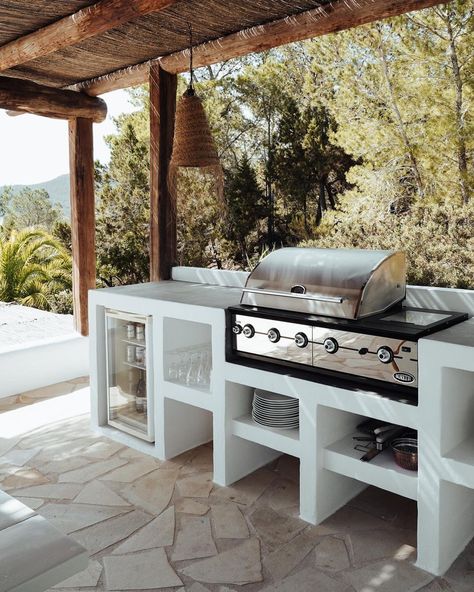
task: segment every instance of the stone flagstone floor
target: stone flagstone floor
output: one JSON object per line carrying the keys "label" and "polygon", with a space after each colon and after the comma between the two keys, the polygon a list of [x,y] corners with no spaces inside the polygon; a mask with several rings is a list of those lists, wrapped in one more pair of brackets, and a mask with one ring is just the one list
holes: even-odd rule
{"label": "stone flagstone floor", "polygon": [[[55,587],[51,592],[85,592],[89,590],[223,592],[441,592],[474,592],[474,542],[470,545],[443,578],[435,578],[413,566],[416,556],[416,504],[412,501],[370,487],[318,527],[309,525],[298,518],[298,462],[287,455],[226,489],[212,484],[212,445],[201,446],[169,461],[162,462],[93,433],[89,428],[87,378],[0,400],[0,488],[21,500],[88,549],[91,559],[88,569]],[[45,412],[57,403],[64,411],[61,419],[49,420]]]}

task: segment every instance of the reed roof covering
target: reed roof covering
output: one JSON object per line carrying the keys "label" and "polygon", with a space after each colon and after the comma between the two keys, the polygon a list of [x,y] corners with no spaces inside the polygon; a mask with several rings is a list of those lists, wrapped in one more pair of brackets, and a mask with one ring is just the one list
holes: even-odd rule
{"label": "reed roof covering", "polygon": [[[180,0],[168,8],[136,18],[116,28],[39,58],[30,61],[4,71],[2,75],[18,78],[25,78],[38,83],[58,87],[64,87],[107,74],[126,67],[188,48],[188,23],[192,23],[194,44],[198,44],[249,28],[303,12],[327,4],[328,0]],[[60,2],[41,0],[26,2],[22,0],[5,0],[0,3],[0,46],[26,35],[75,12],[85,7],[95,4],[97,0],[64,0]]]}

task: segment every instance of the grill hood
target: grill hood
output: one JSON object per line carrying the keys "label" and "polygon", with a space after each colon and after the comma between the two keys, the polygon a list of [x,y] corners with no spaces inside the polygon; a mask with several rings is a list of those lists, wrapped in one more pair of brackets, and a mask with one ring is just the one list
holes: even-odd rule
{"label": "grill hood", "polygon": [[386,310],[405,298],[406,284],[406,265],[405,254],[400,251],[343,249],[283,248],[273,252],[260,261],[250,274],[243,290],[241,304],[327,316],[350,319],[363,318]]}

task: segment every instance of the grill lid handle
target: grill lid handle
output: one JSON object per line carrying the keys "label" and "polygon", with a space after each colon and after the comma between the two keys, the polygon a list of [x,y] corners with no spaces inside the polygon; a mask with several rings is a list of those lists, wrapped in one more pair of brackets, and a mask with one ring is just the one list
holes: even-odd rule
{"label": "grill lid handle", "polygon": [[308,294],[304,293],[276,291],[244,287],[242,292],[271,296],[294,298],[317,301],[322,302],[327,302],[339,304],[343,304],[344,298],[339,296],[329,296],[321,294]]}

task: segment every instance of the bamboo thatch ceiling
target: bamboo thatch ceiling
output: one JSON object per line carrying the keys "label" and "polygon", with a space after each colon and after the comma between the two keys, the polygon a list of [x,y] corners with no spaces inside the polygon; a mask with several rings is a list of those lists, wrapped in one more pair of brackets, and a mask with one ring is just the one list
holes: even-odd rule
{"label": "bamboo thatch ceiling", "polygon": [[[187,48],[188,44],[188,23],[192,23],[194,44],[216,39],[235,32],[303,12],[328,3],[330,0],[181,0],[164,10],[139,17],[116,28],[55,52],[4,71],[2,75],[26,79],[52,86],[63,87],[106,74],[113,71]],[[60,2],[40,0],[29,2],[22,0],[8,0],[0,2],[0,46],[41,28],[98,1],[96,0],[64,0]]]}

